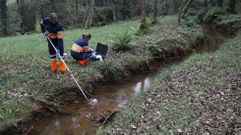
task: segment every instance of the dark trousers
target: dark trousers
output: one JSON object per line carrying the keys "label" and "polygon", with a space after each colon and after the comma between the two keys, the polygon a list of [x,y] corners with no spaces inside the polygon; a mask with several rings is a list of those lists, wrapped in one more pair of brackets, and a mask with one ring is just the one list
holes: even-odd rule
{"label": "dark trousers", "polygon": [[93,55],[93,51],[85,52],[76,52],[72,50],[71,51],[71,56],[76,60],[81,60],[91,58]]}
{"label": "dark trousers", "polygon": [[[61,44],[60,45],[59,40],[63,40],[64,39],[59,39],[55,38],[57,39],[51,39],[51,40],[55,47],[59,52],[61,57],[64,59],[64,48],[63,44]],[[56,51],[55,50],[49,41],[48,42],[48,46],[50,57],[50,59],[56,59]]]}

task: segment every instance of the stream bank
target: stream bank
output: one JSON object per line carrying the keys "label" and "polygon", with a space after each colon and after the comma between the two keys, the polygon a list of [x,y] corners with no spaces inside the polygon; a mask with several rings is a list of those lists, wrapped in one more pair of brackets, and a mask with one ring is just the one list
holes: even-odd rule
{"label": "stream bank", "polygon": [[[98,129],[97,134],[103,134],[107,135],[112,134],[130,134],[134,135],[159,134],[203,134],[207,135],[216,134],[241,134],[240,105],[240,94],[241,89],[240,84],[240,63],[241,47],[240,33],[227,36],[234,38],[227,39],[222,36],[227,34],[219,31],[209,25],[203,25],[205,35],[207,39],[204,43],[210,46],[204,46],[204,52],[201,54],[195,54],[191,56],[178,65],[176,65],[167,70],[164,77],[157,77],[152,83],[148,92],[143,93],[140,97],[134,98],[128,106],[119,112],[111,122],[105,126]],[[238,28],[234,31],[240,32]]]}
{"label": "stream bank", "polygon": [[[189,55],[193,52],[198,48],[203,45],[204,40],[200,33],[199,35],[201,29],[199,27],[194,29],[192,28],[187,28],[184,26],[180,26],[172,19],[174,18],[170,18],[165,21],[161,22],[158,26],[154,26],[151,32],[135,41],[132,43],[138,46],[130,50],[130,51],[118,53],[110,52],[110,54],[114,60],[120,61],[124,67],[125,77],[135,76],[135,74],[140,74],[141,72],[153,70],[157,69],[158,65],[162,65],[167,63],[171,61],[179,60]],[[84,103],[82,99],[75,93],[79,93],[77,88],[65,88],[58,91],[58,94],[55,94],[50,97],[50,101],[57,101],[55,100],[51,100],[51,97],[65,97],[61,102],[50,102],[47,100],[41,98],[34,103],[32,109],[31,113],[24,120],[20,120],[11,128],[7,129],[2,133],[13,134],[21,134],[26,133],[33,123],[37,120],[42,118],[51,117],[51,114],[58,113],[62,114],[61,107],[63,103],[70,102],[68,103],[79,102]],[[104,82],[103,78],[95,81],[90,81],[86,83],[96,88]],[[146,58],[142,58],[143,56],[141,50],[146,50],[144,57]],[[66,89],[69,91],[66,94]],[[95,95],[95,92],[92,93]]]}
{"label": "stream bank", "polygon": [[134,70],[131,68],[126,68],[125,71],[129,77],[121,81],[113,82],[110,84],[104,83],[106,84],[101,83],[95,87],[92,97],[98,99],[99,103],[95,106],[89,106],[83,99],[74,101],[60,106],[58,113],[52,113],[47,117],[38,118],[32,125],[27,134],[31,135],[32,134],[44,135],[45,134],[57,135],[62,134],[95,134],[97,126],[102,126],[108,122],[109,122],[111,118],[127,105],[130,99],[143,93],[150,88],[150,83],[157,77],[163,76],[164,77],[163,73],[165,73],[166,68],[172,65],[181,61],[196,51],[201,51],[196,49],[201,48],[205,40],[199,37],[194,42],[188,43],[193,47],[186,50],[178,48],[171,48],[172,51],[164,51],[165,59],[159,56],[149,62],[145,62],[134,68],[138,69],[140,70]]}

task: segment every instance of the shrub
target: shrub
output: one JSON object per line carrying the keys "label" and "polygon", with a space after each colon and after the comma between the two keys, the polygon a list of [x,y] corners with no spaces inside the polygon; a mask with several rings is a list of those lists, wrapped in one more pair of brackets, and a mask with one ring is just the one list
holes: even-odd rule
{"label": "shrub", "polygon": [[203,18],[203,22],[207,23],[211,23],[215,20],[219,20],[219,16],[220,17],[225,15],[225,12],[222,10],[218,8],[216,8],[209,10],[209,12],[207,12]]}
{"label": "shrub", "polygon": [[151,51],[153,56],[160,56],[162,52],[162,49],[158,46],[152,45],[150,46],[149,47],[150,51]]}
{"label": "shrub", "polygon": [[116,81],[121,80],[124,76],[124,71],[122,67],[120,67],[122,66],[112,60],[105,60],[104,62],[99,65],[99,68],[102,75],[104,76],[105,80]]}
{"label": "shrub", "polygon": [[93,25],[100,26],[107,25],[105,24],[109,23],[113,22],[113,15],[112,11],[110,7],[96,7],[95,9],[95,13],[93,17]]}
{"label": "shrub", "polygon": [[126,32],[123,34],[116,35],[115,39],[114,40],[113,46],[113,50],[118,51],[126,51],[131,49],[132,47],[133,46],[128,43],[130,42],[132,38],[132,34],[128,32]]}
{"label": "shrub", "polygon": [[21,26],[22,22],[20,15],[17,11],[17,6],[14,2],[14,4],[9,4],[7,12],[8,17],[7,20],[8,18],[7,23],[8,21],[7,28],[7,34],[10,35],[17,35],[21,33],[23,33],[24,30],[23,30]]}

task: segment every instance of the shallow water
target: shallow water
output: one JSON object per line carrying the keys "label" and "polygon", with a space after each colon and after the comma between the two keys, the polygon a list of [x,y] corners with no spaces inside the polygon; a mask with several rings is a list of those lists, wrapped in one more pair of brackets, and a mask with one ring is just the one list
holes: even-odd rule
{"label": "shallow water", "polygon": [[98,86],[93,93],[92,98],[97,98],[98,102],[95,106],[91,106],[85,101],[79,101],[79,103],[71,104],[66,104],[61,107],[61,112],[68,115],[53,114],[47,118],[43,118],[35,122],[32,126],[28,135],[88,135],[95,134],[97,126],[95,121],[93,121],[93,118],[102,116],[104,114],[112,112],[115,108],[125,103],[133,96],[140,94],[140,92],[145,91],[149,88],[151,82],[157,75],[161,75],[161,71],[154,72],[150,72],[139,75],[135,75],[127,79],[127,80],[116,83],[106,84],[102,86]]}

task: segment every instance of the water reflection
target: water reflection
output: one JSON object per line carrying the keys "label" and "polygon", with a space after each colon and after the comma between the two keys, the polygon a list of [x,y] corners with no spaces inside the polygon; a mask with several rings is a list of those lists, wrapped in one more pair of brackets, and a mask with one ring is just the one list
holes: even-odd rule
{"label": "water reflection", "polygon": [[141,91],[146,91],[150,86],[150,78],[148,77],[143,80],[137,83],[133,88],[135,92],[136,95],[140,94]]}
{"label": "water reflection", "polygon": [[[89,120],[79,116],[69,116],[67,117],[57,118],[50,121],[48,122],[51,124],[47,125],[39,125],[37,126],[42,126],[45,128],[41,129],[32,130],[29,134],[34,135],[79,135],[84,134],[88,135],[95,134],[95,123],[94,123]],[[37,132],[37,130],[40,130],[40,132]]]}

